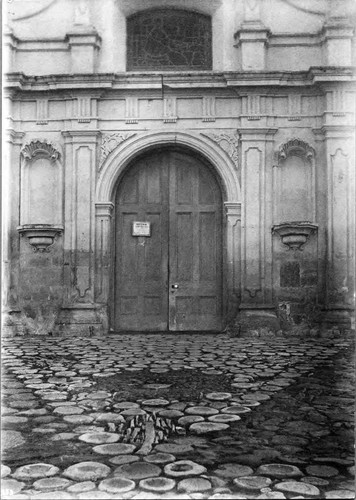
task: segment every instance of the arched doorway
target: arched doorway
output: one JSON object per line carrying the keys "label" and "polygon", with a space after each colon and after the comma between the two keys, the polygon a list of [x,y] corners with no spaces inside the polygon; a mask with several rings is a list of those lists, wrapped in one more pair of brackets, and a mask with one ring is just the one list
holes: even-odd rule
{"label": "arched doorway", "polygon": [[204,161],[182,150],[174,148],[160,148],[146,154],[135,161],[123,176],[117,190],[115,204],[115,260],[114,293],[114,331],[220,331],[223,325],[223,259],[222,240],[223,226],[221,189],[215,175]]}

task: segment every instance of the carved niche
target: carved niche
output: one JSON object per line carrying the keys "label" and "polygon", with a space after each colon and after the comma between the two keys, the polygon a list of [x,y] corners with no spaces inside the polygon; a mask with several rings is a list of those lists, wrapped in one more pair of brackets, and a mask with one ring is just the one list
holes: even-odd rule
{"label": "carved niche", "polygon": [[20,220],[21,224],[17,229],[20,235],[25,236],[35,252],[47,252],[54,242],[55,238],[63,232],[62,219],[62,181],[63,177],[62,168],[60,163],[61,153],[59,146],[46,139],[34,139],[24,145],[21,151],[22,162],[21,167],[21,211]]}
{"label": "carved niche", "polygon": [[236,170],[238,170],[239,150],[239,140],[238,136],[235,132],[231,133],[227,132],[221,133],[220,134],[211,132],[212,133],[203,133],[202,135],[207,137],[211,140],[218,144],[228,155],[232,161],[234,165]]}
{"label": "carved niche", "polygon": [[316,214],[315,197],[315,151],[308,143],[298,138],[293,138],[280,146],[276,152],[277,168],[274,169],[274,221],[276,224],[292,221],[315,221]]}
{"label": "carved niche", "polygon": [[102,137],[101,145],[100,149],[99,170],[100,171],[102,167],[104,162],[109,154],[118,146],[123,142],[136,134],[135,132],[116,132],[107,134]]}

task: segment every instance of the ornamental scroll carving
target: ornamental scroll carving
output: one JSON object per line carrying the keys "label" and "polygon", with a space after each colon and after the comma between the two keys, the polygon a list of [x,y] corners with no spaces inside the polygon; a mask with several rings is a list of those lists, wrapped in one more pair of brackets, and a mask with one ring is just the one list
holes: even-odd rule
{"label": "ornamental scroll carving", "polygon": [[23,157],[27,160],[31,161],[40,157],[44,157],[48,158],[53,161],[58,161],[61,155],[59,147],[53,143],[45,139],[36,139],[28,143],[22,148],[21,153]]}
{"label": "ornamental scroll carving", "polygon": [[219,133],[221,134],[213,133],[206,133],[202,134],[218,144],[228,155],[231,159],[234,165],[236,170],[238,170],[238,164],[239,156],[238,152],[239,144],[239,139],[237,133],[231,133],[225,132],[227,133]]}
{"label": "ornamental scroll carving", "polygon": [[107,157],[116,147],[129,138],[137,134],[134,132],[129,132],[125,133],[121,132],[116,132],[109,134],[105,135],[102,139],[100,150],[99,170],[102,168],[103,164]]}
{"label": "ornamental scroll carving", "polygon": [[292,155],[298,156],[310,162],[311,162],[314,157],[315,153],[313,148],[307,143],[299,139],[295,138],[290,140],[284,144],[280,147],[277,153],[278,159],[278,164],[283,164],[288,157]]}

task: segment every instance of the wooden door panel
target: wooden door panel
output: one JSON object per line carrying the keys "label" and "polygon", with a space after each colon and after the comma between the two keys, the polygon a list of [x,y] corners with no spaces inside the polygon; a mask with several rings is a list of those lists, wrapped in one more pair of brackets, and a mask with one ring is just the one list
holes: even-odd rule
{"label": "wooden door panel", "polygon": [[[168,198],[168,179],[167,170],[163,169],[164,159],[159,155],[155,155],[139,162],[124,179],[118,191],[117,202],[117,229],[116,256],[117,254],[115,301],[115,329],[120,330],[152,331],[151,330],[165,331],[168,327]],[[151,222],[151,237],[132,236],[132,225],[134,221]]]}
{"label": "wooden door panel", "polygon": [[170,263],[170,281],[171,285],[177,284],[178,288],[171,289],[169,295],[169,325],[171,330],[179,331],[190,330],[220,330],[222,326],[221,275],[221,197],[218,185],[212,174],[206,167],[195,160],[179,153],[173,153],[170,171],[170,234],[169,241]]}
{"label": "wooden door panel", "polygon": [[[138,162],[124,178],[118,191],[116,202],[116,271],[115,302],[115,326],[116,330],[162,331],[169,329],[175,331],[200,330],[220,330],[222,325],[222,291],[221,272],[222,268],[221,225],[222,212],[221,195],[217,182],[208,168],[197,160],[183,153],[169,151],[153,154]],[[132,237],[132,224],[135,220],[151,222],[151,237]],[[171,288],[176,282],[179,288]]]}

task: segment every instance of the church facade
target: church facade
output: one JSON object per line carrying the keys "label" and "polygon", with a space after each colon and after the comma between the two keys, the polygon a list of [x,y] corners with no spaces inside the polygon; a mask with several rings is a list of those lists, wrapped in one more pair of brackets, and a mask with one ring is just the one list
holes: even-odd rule
{"label": "church facade", "polygon": [[6,73],[4,81],[6,134],[4,169],[3,263],[3,330],[7,335],[34,334],[86,335],[138,331],[222,331],[248,325],[265,326],[275,331],[281,328],[281,317],[293,322],[350,328],[354,309],[355,78],[354,3],[322,0],[15,0],[6,6],[7,24],[4,34]]}

